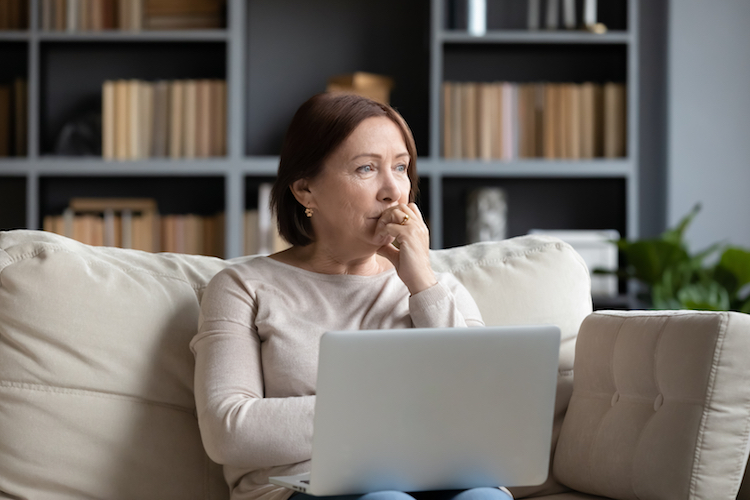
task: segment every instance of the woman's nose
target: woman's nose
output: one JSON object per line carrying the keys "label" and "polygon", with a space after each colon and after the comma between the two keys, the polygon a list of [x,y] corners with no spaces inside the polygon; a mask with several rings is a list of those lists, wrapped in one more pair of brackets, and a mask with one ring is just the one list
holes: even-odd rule
{"label": "woman's nose", "polygon": [[397,181],[393,173],[389,170],[383,170],[382,172],[380,189],[378,194],[379,200],[389,202],[399,200],[401,196],[401,190]]}

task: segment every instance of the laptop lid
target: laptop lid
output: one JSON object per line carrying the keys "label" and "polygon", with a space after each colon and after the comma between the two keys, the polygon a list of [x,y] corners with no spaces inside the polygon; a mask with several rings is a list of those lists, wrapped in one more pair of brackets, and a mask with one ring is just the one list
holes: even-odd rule
{"label": "laptop lid", "polygon": [[321,339],[309,494],[336,495],[386,490],[417,491],[485,486],[515,486],[541,484],[548,475],[561,331],[555,325],[501,327],[384,330],[325,333]]}

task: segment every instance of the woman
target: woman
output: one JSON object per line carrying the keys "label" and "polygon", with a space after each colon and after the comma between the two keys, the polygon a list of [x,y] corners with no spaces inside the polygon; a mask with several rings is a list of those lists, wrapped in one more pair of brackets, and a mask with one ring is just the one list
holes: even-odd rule
{"label": "woman", "polygon": [[[483,325],[480,313],[469,293],[450,275],[435,275],[429,264],[429,232],[416,204],[416,151],[410,128],[392,108],[352,94],[318,94],[302,105],[293,118],[285,138],[271,204],[278,219],[280,234],[293,246],[285,251],[226,268],[211,281],[202,298],[199,331],[190,344],[196,359],[195,389],[198,417],[204,445],[210,457],[222,465],[234,499],[287,500],[294,492],[268,483],[268,476],[285,476],[309,471],[319,338],[325,331],[417,327],[458,327]],[[461,495],[494,499],[509,498],[498,489],[477,489]],[[411,496],[397,492],[379,492],[365,497],[388,499]],[[426,492],[436,498],[453,498],[458,492]]]}

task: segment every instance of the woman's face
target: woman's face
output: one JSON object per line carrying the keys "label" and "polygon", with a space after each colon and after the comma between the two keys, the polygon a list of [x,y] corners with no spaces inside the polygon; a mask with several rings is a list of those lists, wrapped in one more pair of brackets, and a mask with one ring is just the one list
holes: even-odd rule
{"label": "woman's face", "polygon": [[382,224],[378,228],[378,220],[385,209],[395,205],[408,203],[411,185],[407,170],[411,160],[399,127],[387,117],[371,117],[361,122],[350,135],[327,159],[320,174],[308,182],[310,202],[304,205],[313,208],[312,222],[316,242],[342,243],[351,244],[356,242],[376,249],[392,241],[392,237],[384,233]]}

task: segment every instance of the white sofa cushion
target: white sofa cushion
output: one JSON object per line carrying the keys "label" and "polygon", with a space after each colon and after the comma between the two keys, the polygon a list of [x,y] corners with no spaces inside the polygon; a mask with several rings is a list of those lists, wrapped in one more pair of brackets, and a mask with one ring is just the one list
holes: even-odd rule
{"label": "white sofa cushion", "polygon": [[[209,461],[203,450],[194,413],[193,387],[193,359],[187,345],[196,331],[200,297],[211,276],[232,262],[208,257],[162,254],[88,246],[54,234],[37,231],[0,231],[0,429],[0,492],[13,496],[33,498],[182,499],[226,498],[227,494],[220,468]],[[488,324],[549,322],[560,325],[563,331],[562,396],[558,396],[558,419],[566,403],[575,335],[579,324],[591,309],[586,268],[579,256],[565,242],[536,236],[433,252],[434,269],[453,272],[476,298]]]}
{"label": "white sofa cushion", "polygon": [[[576,337],[582,321],[592,310],[589,274],[585,263],[579,254],[569,245],[556,238],[538,235],[509,239],[499,243],[478,243],[458,248],[432,251],[432,264],[435,271],[451,272],[465,285],[477,302],[486,324],[497,325],[547,323],[561,327],[561,346],[552,448],[553,453],[573,388],[573,369]],[[517,498],[565,491],[551,473],[547,481],[537,487],[511,488]]]}
{"label": "white sofa cushion", "polygon": [[563,483],[578,491],[619,499],[695,499],[730,500],[736,497],[747,459],[750,440],[750,316],[734,312],[636,311],[618,312],[594,312],[581,326],[577,346],[574,389],[554,460],[554,471]]}
{"label": "white sofa cushion", "polygon": [[219,259],[91,247],[45,232],[11,231],[0,235],[0,429],[0,490],[16,498],[154,498],[221,498],[227,495],[219,467],[212,465],[204,454],[194,414],[192,356],[187,346],[196,329],[200,294],[209,279],[225,265]]}

